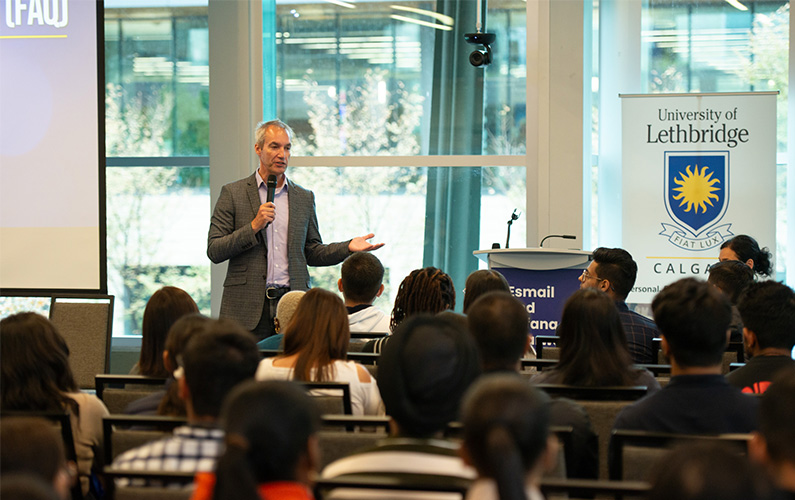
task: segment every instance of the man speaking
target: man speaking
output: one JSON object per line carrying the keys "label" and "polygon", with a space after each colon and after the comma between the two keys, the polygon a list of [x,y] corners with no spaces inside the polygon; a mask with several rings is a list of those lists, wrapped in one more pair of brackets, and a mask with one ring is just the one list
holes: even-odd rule
{"label": "man speaking", "polygon": [[336,265],[353,252],[375,250],[384,245],[368,243],[374,234],[354,238],[346,242],[323,244],[318,227],[313,192],[287,180],[285,173],[290,159],[293,130],[279,119],[258,124],[255,131],[255,151],[259,159],[259,167],[253,175],[223,186],[212,216],[208,236],[207,256],[215,264],[229,260],[219,317],[229,317],[237,320],[260,339],[274,334],[273,320],[278,300],[290,290],[306,290],[311,286],[307,265],[318,266]]}

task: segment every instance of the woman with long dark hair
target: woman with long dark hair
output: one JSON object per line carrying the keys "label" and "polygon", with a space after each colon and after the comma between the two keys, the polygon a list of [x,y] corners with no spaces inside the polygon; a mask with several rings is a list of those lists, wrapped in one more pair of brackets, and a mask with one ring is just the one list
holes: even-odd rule
{"label": "woman with long dark hair", "polygon": [[225,450],[217,462],[215,473],[199,473],[196,477],[196,487],[190,500],[262,500],[279,499],[310,500],[312,496],[309,485],[319,460],[316,436],[320,422],[319,413],[310,397],[298,385],[281,381],[257,382],[249,381],[241,384],[230,393],[221,414],[221,423],[225,433]]}
{"label": "woman with long dark hair", "polygon": [[350,386],[353,413],[357,415],[383,413],[383,407],[375,380],[363,366],[352,361],[347,361],[347,351],[350,339],[350,335],[347,312],[342,301],[336,294],[320,288],[313,288],[306,293],[300,301],[292,318],[285,329],[283,341],[284,351],[280,356],[262,359],[256,374],[257,380],[279,379],[283,380],[348,382]]}
{"label": "woman with long dark hair", "polygon": [[542,474],[554,466],[558,451],[557,438],[549,433],[550,400],[543,392],[536,389],[524,379],[511,374],[496,374],[483,377],[472,386],[462,406],[463,436],[462,454],[466,462],[475,467],[479,475],[467,494],[466,500],[539,500],[544,499],[538,487]]}
{"label": "woman with long dark hair", "polygon": [[648,370],[634,368],[627,346],[627,342],[618,311],[612,298],[602,291],[591,288],[577,290],[566,302],[558,329],[560,354],[559,362],[554,368],[546,370],[532,378],[534,383],[562,384],[566,385],[590,387],[623,386],[646,386],[650,393],[660,389],[660,385]]}
{"label": "woman with long dark hair", "polygon": [[188,293],[177,287],[167,286],[160,289],[153,294],[147,303],[144,313],[142,325],[142,341],[139,361],[133,368],[131,373],[155,377],[167,377],[171,374],[166,368],[163,361],[163,355],[166,337],[169,330],[176,321],[187,314],[199,312],[197,305]]}
{"label": "woman with long dark hair", "polygon": [[28,312],[12,315],[0,321],[0,383],[1,390],[0,407],[3,411],[22,411],[69,412],[77,456],[79,477],[84,494],[88,493],[92,468],[99,468],[102,449],[102,417],[109,415],[107,408],[96,396],[80,392],[78,388],[69,364],[69,350],[65,340],[47,318],[35,313]]}
{"label": "woman with long dark hair", "polygon": [[757,275],[772,276],[775,270],[772,263],[772,255],[767,247],[761,248],[755,239],[747,235],[738,235],[726,241],[720,246],[719,261],[736,260],[746,263]]}

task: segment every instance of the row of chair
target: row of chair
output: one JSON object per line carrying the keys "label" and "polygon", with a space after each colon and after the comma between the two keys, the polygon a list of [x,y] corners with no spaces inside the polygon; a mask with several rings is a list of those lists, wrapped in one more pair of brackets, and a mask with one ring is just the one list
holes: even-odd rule
{"label": "row of chair", "polygon": [[[560,356],[560,349],[558,346],[559,336],[535,336],[537,358],[544,360],[557,360]],[[745,354],[743,342],[729,342],[724,353],[723,366],[722,365],[724,375],[732,369],[732,365],[741,366],[745,361]],[[658,352],[657,359],[658,366],[668,366],[669,361],[662,351],[660,338],[651,339],[653,352]],[[659,372],[654,372],[657,377]],[[639,365],[645,367],[648,365]]]}
{"label": "row of chair", "polygon": [[[159,377],[152,377],[136,375],[119,375],[97,374],[95,378],[96,396],[104,402],[110,413],[115,414],[123,414],[128,405],[134,401],[150,394],[154,391],[165,389],[167,379]],[[303,386],[313,395],[322,413],[333,414],[352,414],[352,402],[350,388],[348,382],[302,382]]]}
{"label": "row of chair", "polygon": [[[451,498],[463,498],[472,481],[464,479],[454,479],[444,476],[423,475],[403,476],[366,474],[368,475],[350,475],[338,478],[318,478],[314,484],[314,495],[317,500],[346,498],[339,495],[339,490],[353,490],[352,497],[363,498],[355,493],[362,490],[371,491],[375,490],[384,495],[394,492],[406,492],[432,494],[450,494]],[[541,478],[540,489],[548,500],[563,499],[593,498],[608,499],[642,498],[649,490],[649,483],[634,481],[576,480],[555,478]],[[127,486],[117,488],[113,497],[116,500],[187,500],[192,492],[189,488]],[[105,474],[109,479],[132,478],[188,485],[193,482],[193,475],[185,473],[124,471],[106,467]]]}
{"label": "row of chair", "polygon": [[[670,447],[682,442],[705,441],[715,441],[731,445],[742,454],[746,454],[750,435],[721,435],[717,436],[677,435],[622,430],[612,432],[613,450],[609,469],[611,481],[643,481],[649,469]],[[389,421],[387,417],[336,415],[323,415],[324,430],[320,432],[319,440],[323,454],[322,467],[363,447],[371,446],[387,435]],[[104,445],[104,461],[109,464],[119,453],[169,434],[175,427],[186,424],[185,419],[166,417],[144,417],[113,415],[103,420]],[[4,412],[0,418],[15,416],[34,416],[47,418],[60,427],[68,458],[75,459],[74,444],[69,415],[60,413],[24,412]],[[565,450],[570,450],[573,429],[569,427],[553,427],[552,431],[558,437],[563,450],[556,470],[546,478],[563,480],[565,476]],[[455,436],[460,432],[460,424],[450,424],[448,435]],[[73,499],[83,498],[78,486],[73,493]],[[555,484],[572,485],[566,482],[558,483],[546,481],[555,492]],[[111,475],[123,473],[111,471]],[[364,432],[367,427],[372,432]]]}
{"label": "row of chair", "polygon": [[[591,388],[546,384],[537,386],[553,397],[564,397],[577,401],[587,412],[599,442],[600,477],[607,478],[607,450],[610,434],[615,418],[620,410],[646,394],[646,387],[623,387]],[[138,376],[96,375],[97,394],[105,403],[111,413],[116,414],[122,413],[133,397],[141,397],[147,386],[142,383],[147,377]],[[336,390],[338,394],[314,394],[323,414],[351,414],[350,391],[346,383],[304,383],[305,387],[314,392],[318,390]],[[151,379],[146,382],[164,384],[164,379]],[[132,387],[128,389],[118,388],[122,384],[128,384]],[[118,387],[108,388],[109,383]]]}
{"label": "row of chair", "polygon": [[[49,318],[65,339],[70,350],[70,363],[77,383],[80,389],[94,389],[95,374],[105,374],[109,372],[112,334],[114,299],[114,295],[94,295],[65,294],[51,297]],[[387,332],[351,332],[351,338],[361,340],[379,338],[387,335]]]}

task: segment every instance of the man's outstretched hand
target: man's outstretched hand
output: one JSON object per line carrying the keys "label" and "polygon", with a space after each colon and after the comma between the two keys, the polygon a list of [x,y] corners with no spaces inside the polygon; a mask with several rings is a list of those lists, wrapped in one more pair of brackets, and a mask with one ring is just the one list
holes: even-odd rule
{"label": "man's outstretched hand", "polygon": [[369,234],[364,236],[358,237],[353,238],[350,242],[348,247],[349,251],[353,252],[368,251],[373,251],[378,249],[385,245],[382,243],[372,244],[367,241],[375,236],[372,232]]}

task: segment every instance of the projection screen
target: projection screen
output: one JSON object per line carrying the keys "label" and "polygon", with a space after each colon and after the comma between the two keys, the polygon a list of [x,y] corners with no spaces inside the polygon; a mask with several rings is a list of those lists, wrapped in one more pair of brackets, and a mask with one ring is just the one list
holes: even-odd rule
{"label": "projection screen", "polygon": [[57,291],[106,292],[104,197],[104,97],[102,3],[91,0],[0,0],[0,136],[0,288],[3,294],[33,294]]}

